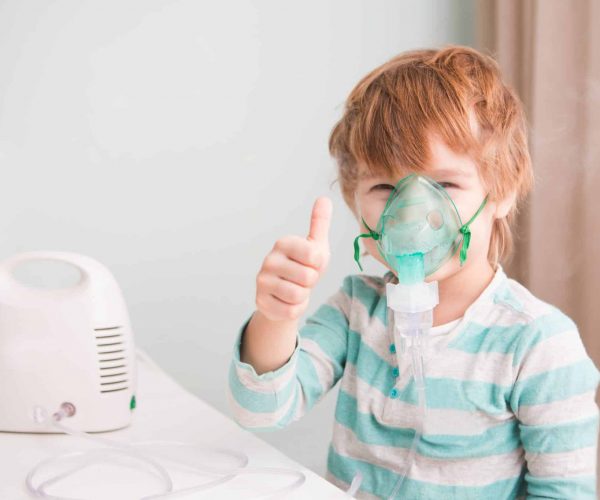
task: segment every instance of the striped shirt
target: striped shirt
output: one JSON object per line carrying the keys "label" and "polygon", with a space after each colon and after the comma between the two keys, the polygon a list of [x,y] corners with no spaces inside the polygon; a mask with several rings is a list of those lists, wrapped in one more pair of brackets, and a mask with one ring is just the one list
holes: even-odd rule
{"label": "striped shirt", "polygon": [[[434,329],[425,347],[426,414],[413,465],[403,483],[398,498],[408,499],[596,499],[596,457],[599,414],[594,398],[600,374],[584,347],[574,322],[558,309],[537,298],[498,267],[492,281],[466,311],[463,317],[446,329]],[[239,348],[244,326],[238,335],[229,376],[229,394],[236,421],[244,427],[256,430],[278,429],[301,417],[341,379],[328,462],[327,479],[346,490],[358,471],[364,475],[358,498],[386,498],[402,474],[418,421],[418,397],[408,357],[396,358],[387,320],[386,283],[398,281],[391,271],[382,277],[354,275],[345,278],[340,289],[308,319],[299,332],[297,346],[288,363],[276,370],[258,376],[251,365],[240,361]]]}

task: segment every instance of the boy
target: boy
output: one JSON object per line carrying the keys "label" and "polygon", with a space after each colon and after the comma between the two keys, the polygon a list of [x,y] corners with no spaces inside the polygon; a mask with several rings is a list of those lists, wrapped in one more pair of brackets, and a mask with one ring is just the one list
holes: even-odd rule
{"label": "boy", "polygon": [[[397,182],[412,172],[440,183],[451,198],[463,222],[473,218],[467,257],[463,264],[456,253],[425,281],[438,281],[439,297],[424,357],[427,411],[414,461],[402,484],[399,499],[528,498],[595,499],[598,410],[594,398],[600,374],[586,353],[575,324],[558,309],[538,299],[517,282],[507,277],[499,262],[511,253],[511,227],[518,205],[532,187],[532,177],[524,115],[517,97],[502,81],[494,60],[468,47],[451,46],[438,50],[421,50],[402,53],[361,79],[348,98],[343,116],[332,132],[328,146],[338,165],[342,196],[359,221],[361,233],[371,234]],[[277,241],[257,276],[256,311],[244,326],[237,341],[229,381],[232,405],[237,422],[251,429],[280,428],[299,418],[341,379],[328,465],[328,479],[346,490],[358,471],[363,476],[358,498],[387,498],[407,465],[409,448],[418,425],[417,398],[409,363],[397,363],[387,318],[386,283],[398,283],[397,275],[380,254],[373,239],[363,238],[367,253],[391,269],[383,276],[348,275],[339,291],[315,312],[298,332],[298,320],[307,306],[310,292],[327,267],[329,256],[327,235],[331,217],[331,202],[320,197],[314,205],[308,239],[290,235]]]}

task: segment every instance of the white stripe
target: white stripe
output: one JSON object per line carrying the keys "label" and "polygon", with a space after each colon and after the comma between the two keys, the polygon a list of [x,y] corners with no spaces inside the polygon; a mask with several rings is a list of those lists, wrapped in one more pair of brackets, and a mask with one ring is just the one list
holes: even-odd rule
{"label": "white stripe", "polygon": [[[329,357],[322,349],[318,343],[311,339],[303,338],[300,342],[301,349],[308,355],[316,372],[323,391],[329,390],[334,385],[334,366],[333,362]],[[322,333],[327,334],[327,332]]]}
{"label": "white stripe", "polygon": [[555,453],[526,453],[527,466],[530,472],[533,476],[546,477],[568,477],[588,475],[596,475],[597,450],[595,446],[565,452]]}
{"label": "white stripe", "polygon": [[[433,378],[449,378],[464,381],[492,383],[504,386],[512,386],[514,379],[512,364],[513,355],[495,352],[488,352],[470,353],[452,349],[440,352],[430,349],[426,352],[424,362],[425,376]],[[405,356],[405,366],[410,363],[409,357]]]}
{"label": "white stripe", "polygon": [[[507,328],[530,325],[533,319],[529,314],[513,309],[510,305],[503,302],[486,304],[486,307],[477,308],[468,319],[468,321],[484,328],[490,328],[494,327]],[[490,314],[490,310],[494,310],[494,314]]]}
{"label": "white stripe", "polygon": [[[418,407],[397,399],[392,399],[383,394],[361,379],[357,377],[355,365],[347,364],[341,387],[346,392],[356,397],[358,411],[367,414],[373,414],[376,420],[383,425],[393,427],[406,427],[416,429],[419,420]],[[423,431],[425,435],[458,435],[465,436],[478,435],[515,417],[510,411],[495,414],[491,414],[481,411],[472,412],[463,410],[449,409],[427,408]]]}
{"label": "white stripe", "polygon": [[592,390],[584,393],[575,395],[565,399],[542,404],[526,405],[520,405],[517,414],[519,420],[525,425],[556,425],[570,422],[577,419],[583,419],[598,416],[598,407],[595,401],[595,395],[596,391]]}
{"label": "white stripe", "polygon": [[235,420],[241,425],[248,428],[252,428],[271,427],[278,423],[287,413],[295,400],[294,393],[292,395],[285,404],[274,412],[264,413],[257,413],[247,410],[236,401],[230,389],[228,389],[227,393]]}
{"label": "white stripe", "polygon": [[538,318],[557,310],[554,307],[533,295],[527,288],[517,281],[509,278],[508,281],[508,286],[515,300],[521,304],[524,314],[528,315],[531,318]]}
{"label": "white stripe", "polygon": [[521,364],[521,368],[518,376],[520,380],[558,368],[567,366],[587,358],[587,354],[582,342],[577,331],[570,330],[544,339],[535,344],[527,353]]}
{"label": "white stripe", "polygon": [[325,302],[328,305],[337,309],[348,319],[352,304],[352,298],[347,295],[343,290],[340,290],[333,295]]}
{"label": "white stripe", "polygon": [[374,276],[368,275],[358,275],[358,278],[368,287],[372,289],[381,296],[385,293],[385,282],[383,277]]}
{"label": "white stripe", "polygon": [[[523,448],[518,448],[512,452],[480,457],[447,459],[427,457],[416,452],[414,462],[407,475],[408,478],[440,485],[457,486],[484,486],[500,480],[519,477],[525,464]],[[369,462],[375,465],[401,474],[408,458],[409,448],[390,447],[382,445],[369,445],[362,443],[350,429],[336,422],[334,426],[334,448],[338,454],[350,458],[354,458]]]}

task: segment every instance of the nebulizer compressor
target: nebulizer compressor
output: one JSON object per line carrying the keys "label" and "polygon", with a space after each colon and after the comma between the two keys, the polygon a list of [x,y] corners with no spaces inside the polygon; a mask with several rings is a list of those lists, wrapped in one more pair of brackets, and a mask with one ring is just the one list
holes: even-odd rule
{"label": "nebulizer compressor", "polygon": [[[301,486],[306,478],[301,471],[279,467],[248,467],[248,457],[243,452],[174,441],[123,442],[88,433],[119,429],[130,425],[136,404],[135,394],[137,383],[136,356],[152,364],[142,351],[135,352],[132,331],[122,292],[110,271],[92,258],[69,252],[40,251],[22,253],[0,262],[0,396],[2,403],[0,414],[0,430],[13,432],[64,433],[93,442],[101,447],[92,450],[68,452],[44,460],[31,469],[25,480],[28,492],[35,497],[57,500],[75,500],[48,490],[62,487],[59,483],[88,467],[104,463],[133,467],[158,479],[162,485],[144,499],[168,498],[206,491],[243,474],[275,475],[289,477],[291,482],[261,497],[276,498]],[[78,282],[58,287],[32,286],[17,279],[17,272],[28,264],[49,262],[77,269]],[[171,468],[210,478],[195,486],[176,489],[170,473]],[[193,461],[185,455],[186,450],[194,455]]]}
{"label": "nebulizer compressor", "polygon": [[394,485],[388,498],[392,499],[396,497],[415,459],[417,445],[422,434],[427,405],[426,403],[424,353],[429,331],[433,323],[433,310],[439,301],[437,281],[426,282],[425,278],[432,274],[453,256],[461,246],[460,259],[461,267],[466,259],[471,236],[470,225],[481,212],[487,201],[486,197],[470,220],[464,224],[452,199],[444,188],[431,178],[416,174],[410,174],[399,181],[390,195],[375,230],[371,229],[363,219],[363,223],[369,232],[357,236],[354,242],[355,258],[360,268],[358,238],[373,238],[381,255],[398,277],[398,283],[386,283],[386,292],[388,311],[388,324],[392,333],[398,367],[402,354],[407,354],[411,364],[411,370],[418,396],[418,414],[419,419],[403,473]]}

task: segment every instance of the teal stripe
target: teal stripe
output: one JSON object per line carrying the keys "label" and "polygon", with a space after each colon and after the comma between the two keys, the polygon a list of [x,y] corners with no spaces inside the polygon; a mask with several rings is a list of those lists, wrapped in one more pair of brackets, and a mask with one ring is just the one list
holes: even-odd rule
{"label": "teal stripe", "polygon": [[294,390],[294,401],[284,416],[278,421],[269,426],[257,427],[249,427],[237,422],[239,426],[245,429],[258,432],[271,432],[279,430],[287,426],[292,420],[295,414],[298,403],[298,393],[299,387],[296,383]]}
{"label": "teal stripe", "polygon": [[599,415],[594,416],[565,423],[529,426],[525,425],[520,426],[521,439],[526,450],[535,453],[553,453],[577,450],[578,449],[597,445]]}
{"label": "teal stripe", "polygon": [[257,392],[247,388],[240,382],[236,372],[235,364],[231,363],[229,373],[229,386],[232,394],[237,403],[245,409],[255,413],[268,413],[276,411],[279,408],[291,397],[296,380],[293,376],[288,383],[277,393],[272,392],[268,393]]}
{"label": "teal stripe", "polygon": [[378,319],[382,324],[387,326],[387,299],[379,294],[374,288],[365,283],[365,281],[358,275],[353,278],[353,298],[358,300],[363,304],[371,318],[374,317]]}
{"label": "teal stripe", "polygon": [[531,376],[523,380],[518,380],[514,385],[510,403],[516,413],[520,405],[529,405],[542,404],[561,400],[596,389],[598,385],[598,371],[591,359],[587,358],[578,362]]}
{"label": "teal stripe", "polygon": [[571,331],[576,335],[577,329],[573,321],[557,309],[548,314],[537,318],[529,323],[515,324],[508,326],[483,325],[475,322],[468,323],[455,339],[449,343],[447,347],[475,354],[481,352],[495,352],[513,355],[513,366],[519,364],[528,350],[538,343],[560,333]]}
{"label": "teal stripe", "polygon": [[552,498],[559,499],[597,500],[596,491],[596,479],[595,475],[567,477],[536,477],[527,472],[525,476],[527,483],[527,487],[528,499],[548,499]]}
{"label": "teal stripe", "polygon": [[[512,500],[525,493],[524,477],[526,469],[524,468],[519,476],[499,481],[483,486],[473,486],[443,485],[420,481],[406,477],[396,498],[428,500],[455,500],[478,499]],[[365,461],[343,456],[337,453],[331,445],[328,456],[328,469],[331,474],[340,480],[349,484],[358,471],[362,472],[363,478],[360,489],[374,495],[387,498],[391,493],[400,475],[385,468],[377,466]]]}
{"label": "teal stripe", "polygon": [[[518,425],[516,420],[510,420],[476,435],[462,435],[428,434],[420,440],[416,450],[422,455],[435,458],[450,459],[486,456],[510,452],[516,449],[521,445],[519,437]],[[360,441],[368,445],[381,445],[395,447],[409,448],[415,433],[414,429],[388,427],[378,422],[373,415],[359,412],[355,398],[340,388],[335,415],[336,421],[352,430]]]}

